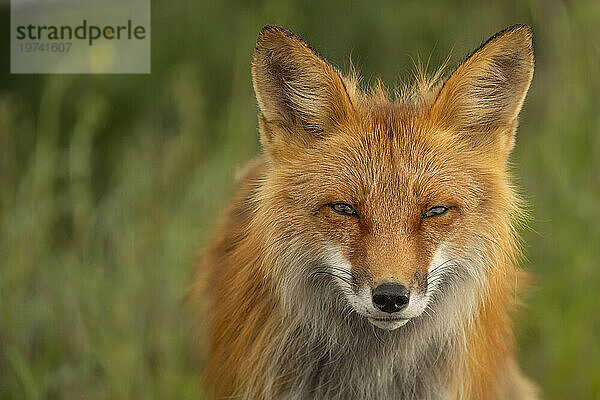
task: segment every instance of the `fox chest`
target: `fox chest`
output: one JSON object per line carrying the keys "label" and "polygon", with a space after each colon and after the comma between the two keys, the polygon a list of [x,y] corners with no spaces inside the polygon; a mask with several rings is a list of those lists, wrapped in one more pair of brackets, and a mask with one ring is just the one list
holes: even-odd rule
{"label": "fox chest", "polygon": [[366,354],[368,346],[363,346],[362,349],[354,349],[346,354],[333,354],[329,357],[322,357],[320,361],[312,364],[303,370],[296,370],[296,374],[280,398],[288,400],[324,399],[371,400],[402,399],[447,399],[448,395],[443,383],[443,365],[447,363],[444,357],[434,357],[434,351],[430,354],[425,354],[409,362],[392,350],[387,353],[377,354],[377,357],[370,357]]}

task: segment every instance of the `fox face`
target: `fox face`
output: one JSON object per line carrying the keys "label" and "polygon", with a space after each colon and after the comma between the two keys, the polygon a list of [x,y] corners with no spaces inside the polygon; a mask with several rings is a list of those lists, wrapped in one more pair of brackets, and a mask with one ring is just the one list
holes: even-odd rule
{"label": "fox face", "polygon": [[448,312],[443,305],[462,299],[476,299],[502,271],[493,269],[494,260],[513,257],[515,236],[511,224],[518,215],[518,200],[510,187],[507,160],[514,143],[517,118],[534,72],[530,29],[524,26],[516,26],[499,33],[474,52],[444,81],[421,82],[392,102],[381,87],[363,94],[355,76],[343,77],[296,35],[280,27],[266,27],[260,34],[253,60],[252,75],[258,105],[261,140],[268,160],[267,171],[260,188],[256,222],[265,228],[268,252],[267,273],[273,277],[291,314],[306,309],[306,303],[317,302],[313,310],[335,304],[340,313],[355,313],[380,329],[395,330],[431,311],[437,315]]}

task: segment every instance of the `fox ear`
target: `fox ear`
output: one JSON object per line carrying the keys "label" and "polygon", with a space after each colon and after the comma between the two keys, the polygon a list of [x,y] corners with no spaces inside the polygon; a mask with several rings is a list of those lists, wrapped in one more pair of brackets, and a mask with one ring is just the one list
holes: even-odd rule
{"label": "fox ear", "polygon": [[494,151],[499,151],[506,157],[513,148],[517,119],[533,76],[534,64],[531,29],[524,25],[515,25],[504,30],[493,36],[463,62],[444,83],[433,105],[432,111],[434,118],[443,129],[457,132],[460,136],[472,141],[475,146],[485,146]]}
{"label": "fox ear", "polygon": [[285,28],[274,26],[265,26],[258,37],[252,63],[252,76],[255,93],[260,111],[259,120],[263,145],[270,150],[279,143],[283,145],[293,142],[303,145],[307,145],[330,132],[337,125],[343,124],[349,117],[352,109],[352,104],[341,78],[334,69],[303,41]]}

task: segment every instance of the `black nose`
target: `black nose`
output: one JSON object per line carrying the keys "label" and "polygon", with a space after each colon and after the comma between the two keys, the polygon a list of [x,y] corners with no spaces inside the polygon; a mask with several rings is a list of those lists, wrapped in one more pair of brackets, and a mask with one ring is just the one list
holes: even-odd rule
{"label": "black nose", "polygon": [[385,283],[376,287],[373,291],[372,297],[373,303],[380,310],[390,314],[396,312],[400,311],[408,305],[409,301],[409,292],[406,287],[400,284]]}

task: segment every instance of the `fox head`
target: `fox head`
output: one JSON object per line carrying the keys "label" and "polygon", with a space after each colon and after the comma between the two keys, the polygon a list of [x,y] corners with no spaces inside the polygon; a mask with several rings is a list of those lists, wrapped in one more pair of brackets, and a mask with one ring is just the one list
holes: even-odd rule
{"label": "fox head", "polygon": [[[477,298],[496,287],[493,282],[508,276],[516,250],[513,222],[520,208],[510,183],[506,162],[515,142],[517,119],[532,78],[534,65],[531,32],[528,26],[517,25],[498,33],[463,61],[445,81],[422,83],[392,101],[380,87],[361,92],[355,76],[343,77],[300,38],[282,27],[266,26],[259,35],[252,63],[252,77],[258,105],[261,141],[267,158],[267,171],[258,196],[257,220],[267,240],[268,261],[264,271],[278,280],[282,297],[292,313],[305,302],[316,301],[337,304],[379,327],[391,331],[433,310],[436,315],[443,311],[443,304],[458,298]],[[307,295],[299,296],[300,287],[311,287]],[[332,284],[307,286],[312,281]]]}

